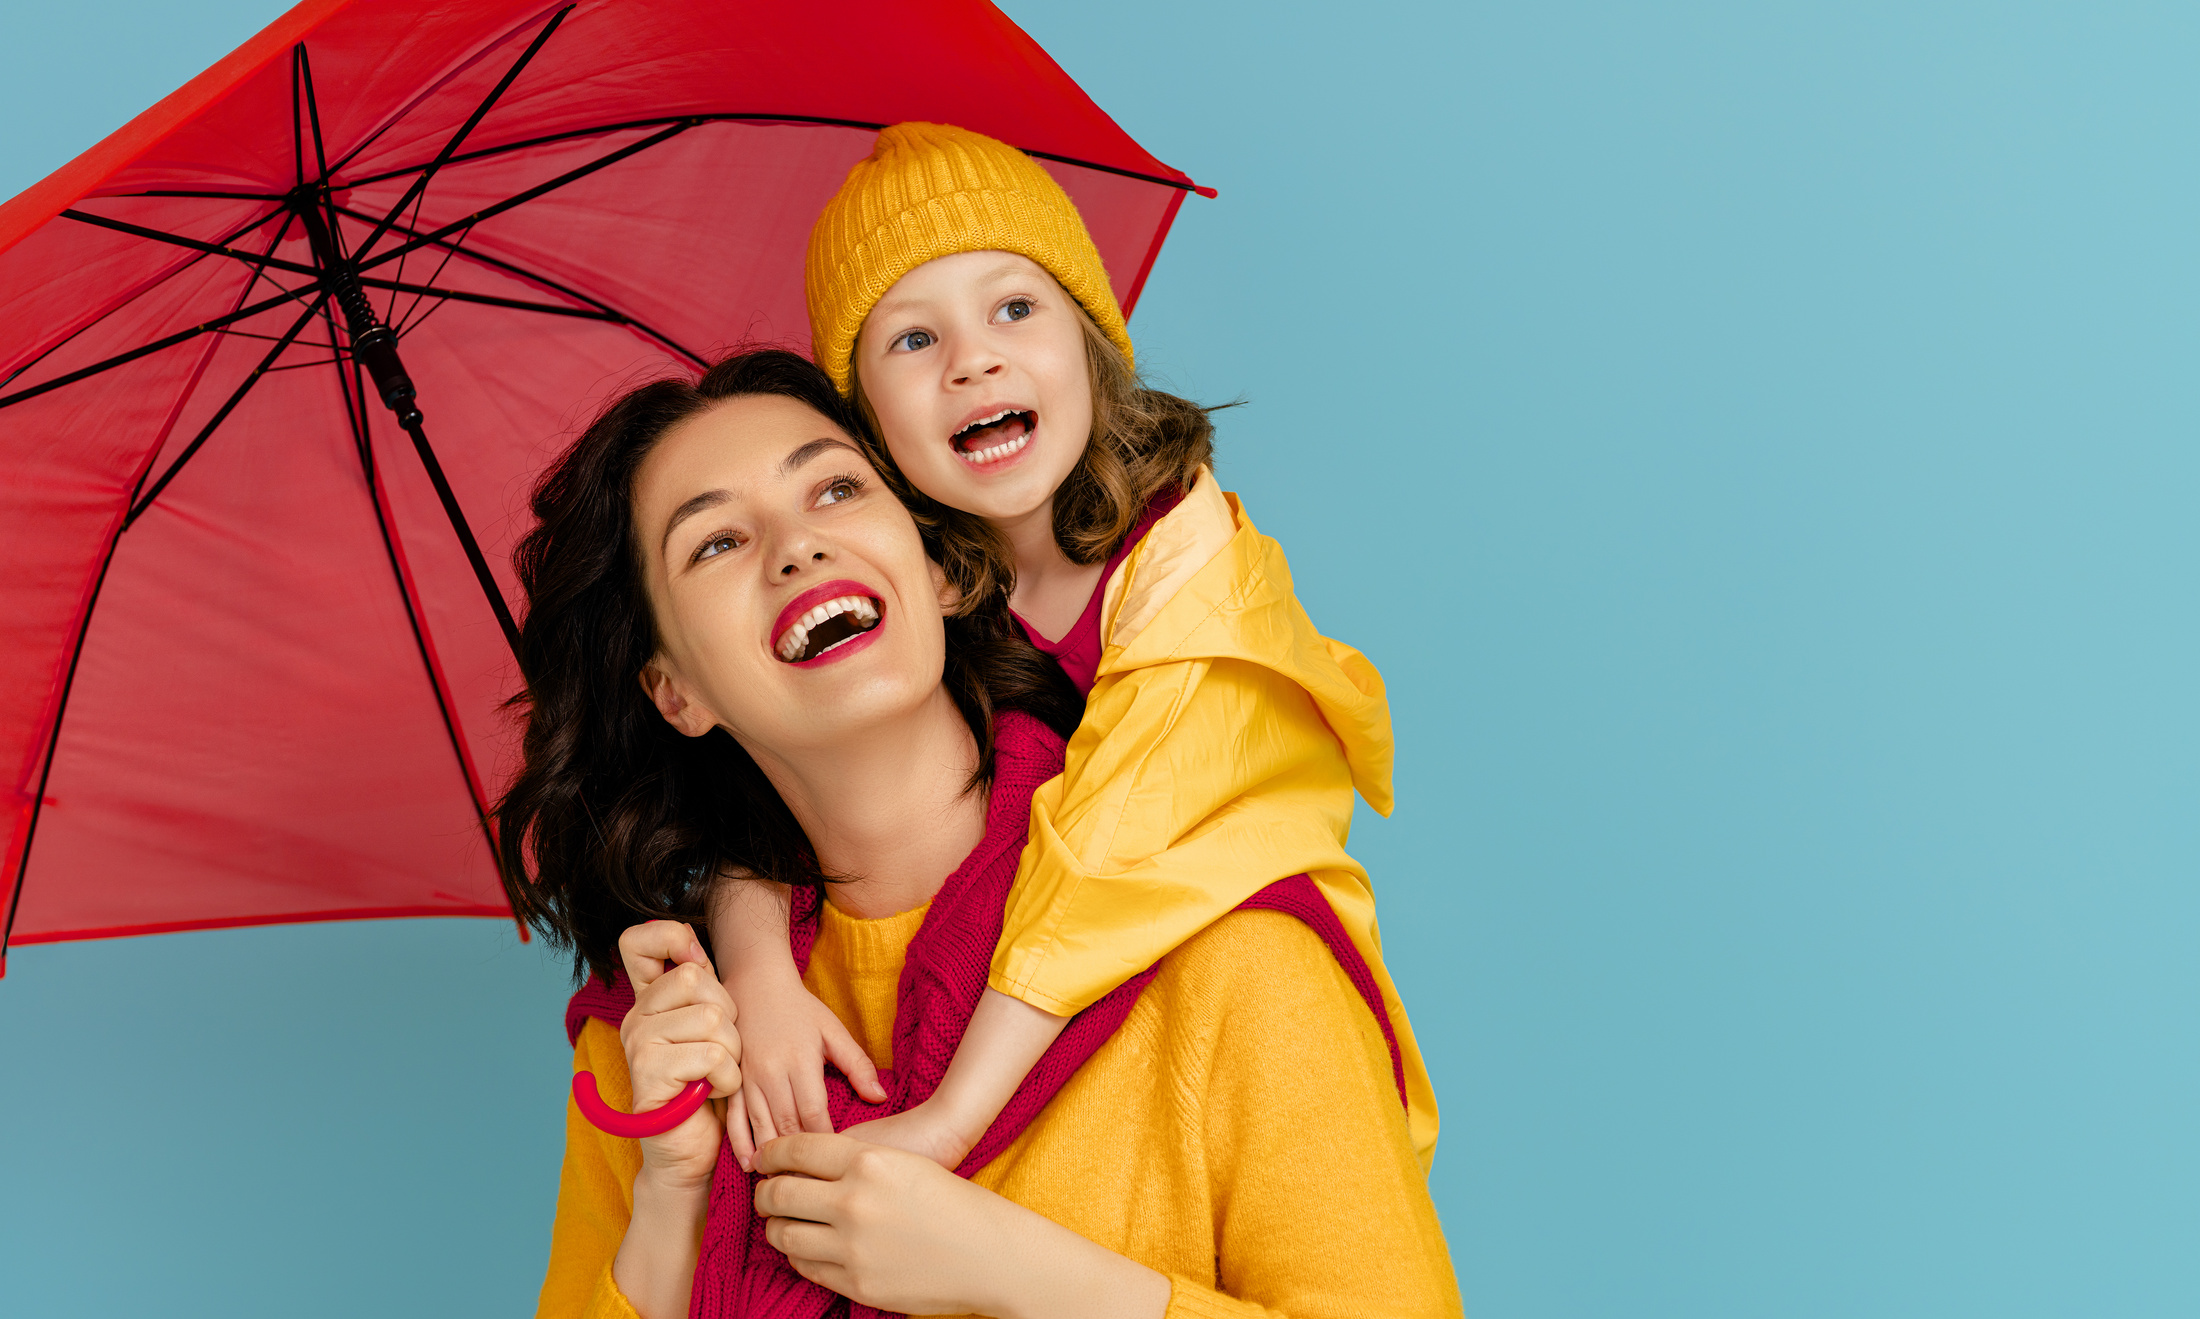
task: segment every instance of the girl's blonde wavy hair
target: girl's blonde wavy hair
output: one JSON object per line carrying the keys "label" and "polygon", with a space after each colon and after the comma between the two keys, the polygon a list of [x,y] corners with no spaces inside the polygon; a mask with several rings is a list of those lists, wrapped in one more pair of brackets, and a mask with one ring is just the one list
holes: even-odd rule
{"label": "girl's blonde wavy hair", "polygon": [[[1083,566],[1103,561],[1121,545],[1149,502],[1162,491],[1188,489],[1200,467],[1212,464],[1212,412],[1235,404],[1207,407],[1145,385],[1121,351],[1080,307],[1078,314],[1092,395],[1092,431],[1082,456],[1055,494],[1054,536],[1065,557]],[[1004,605],[1015,585],[1014,554],[1006,538],[984,518],[940,503],[912,485],[891,456],[858,372],[853,383],[856,404],[865,424],[860,439],[867,457],[914,516],[929,551],[961,594],[956,616],[974,613],[996,598]]]}

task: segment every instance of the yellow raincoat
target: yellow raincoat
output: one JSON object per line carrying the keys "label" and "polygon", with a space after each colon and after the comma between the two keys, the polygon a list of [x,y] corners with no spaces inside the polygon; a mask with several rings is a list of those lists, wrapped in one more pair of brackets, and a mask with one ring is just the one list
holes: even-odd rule
{"label": "yellow raincoat", "polygon": [[1008,904],[990,987],[1057,1015],[1074,1015],[1275,880],[1306,872],[1327,898],[1379,986],[1404,1061],[1410,1133],[1425,1172],[1431,1161],[1439,1124],[1433,1090],[1404,1009],[1382,959],[1368,873],[1345,852],[1355,788],[1379,813],[1391,811],[1392,730],[1382,679],[1362,654],[1319,634],[1296,599],[1284,554],[1203,471],[1182,503],[1157,522],[1105,589],[1101,621],[1104,649],[1082,721],[1069,743],[1064,771],[1033,797],[1031,834]]}

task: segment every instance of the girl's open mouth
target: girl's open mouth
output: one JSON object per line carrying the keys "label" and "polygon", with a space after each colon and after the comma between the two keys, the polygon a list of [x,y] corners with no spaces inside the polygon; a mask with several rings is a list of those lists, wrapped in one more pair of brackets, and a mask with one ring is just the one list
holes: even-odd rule
{"label": "girl's open mouth", "polygon": [[776,657],[783,663],[803,664],[841,653],[852,643],[876,630],[884,619],[880,599],[862,584],[850,581],[834,581],[804,592],[786,607],[775,622],[773,648]]}
{"label": "girl's open mouth", "polygon": [[986,466],[1010,457],[1028,447],[1036,427],[1036,413],[1028,410],[1004,409],[970,423],[951,437],[951,446],[963,460],[973,466]]}

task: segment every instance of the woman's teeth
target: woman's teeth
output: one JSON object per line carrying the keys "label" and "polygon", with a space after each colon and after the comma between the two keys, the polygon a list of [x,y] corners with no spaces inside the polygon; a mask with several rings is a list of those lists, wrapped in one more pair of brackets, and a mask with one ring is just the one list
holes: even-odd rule
{"label": "woman's teeth", "polygon": [[[792,662],[814,658],[878,625],[879,613],[876,605],[869,597],[845,596],[821,603],[800,617],[781,636],[775,648],[781,661]],[[810,649],[814,633],[817,644],[815,650]]]}

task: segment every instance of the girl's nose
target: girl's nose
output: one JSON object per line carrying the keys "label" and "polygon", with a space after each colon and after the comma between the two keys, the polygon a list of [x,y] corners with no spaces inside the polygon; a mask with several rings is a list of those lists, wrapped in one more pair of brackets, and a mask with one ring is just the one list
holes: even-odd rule
{"label": "girl's nose", "polygon": [[784,563],[779,570],[781,576],[792,576],[802,567],[804,562],[813,563],[822,563],[826,558],[826,553],[820,550],[810,553],[806,560],[797,559]]}

